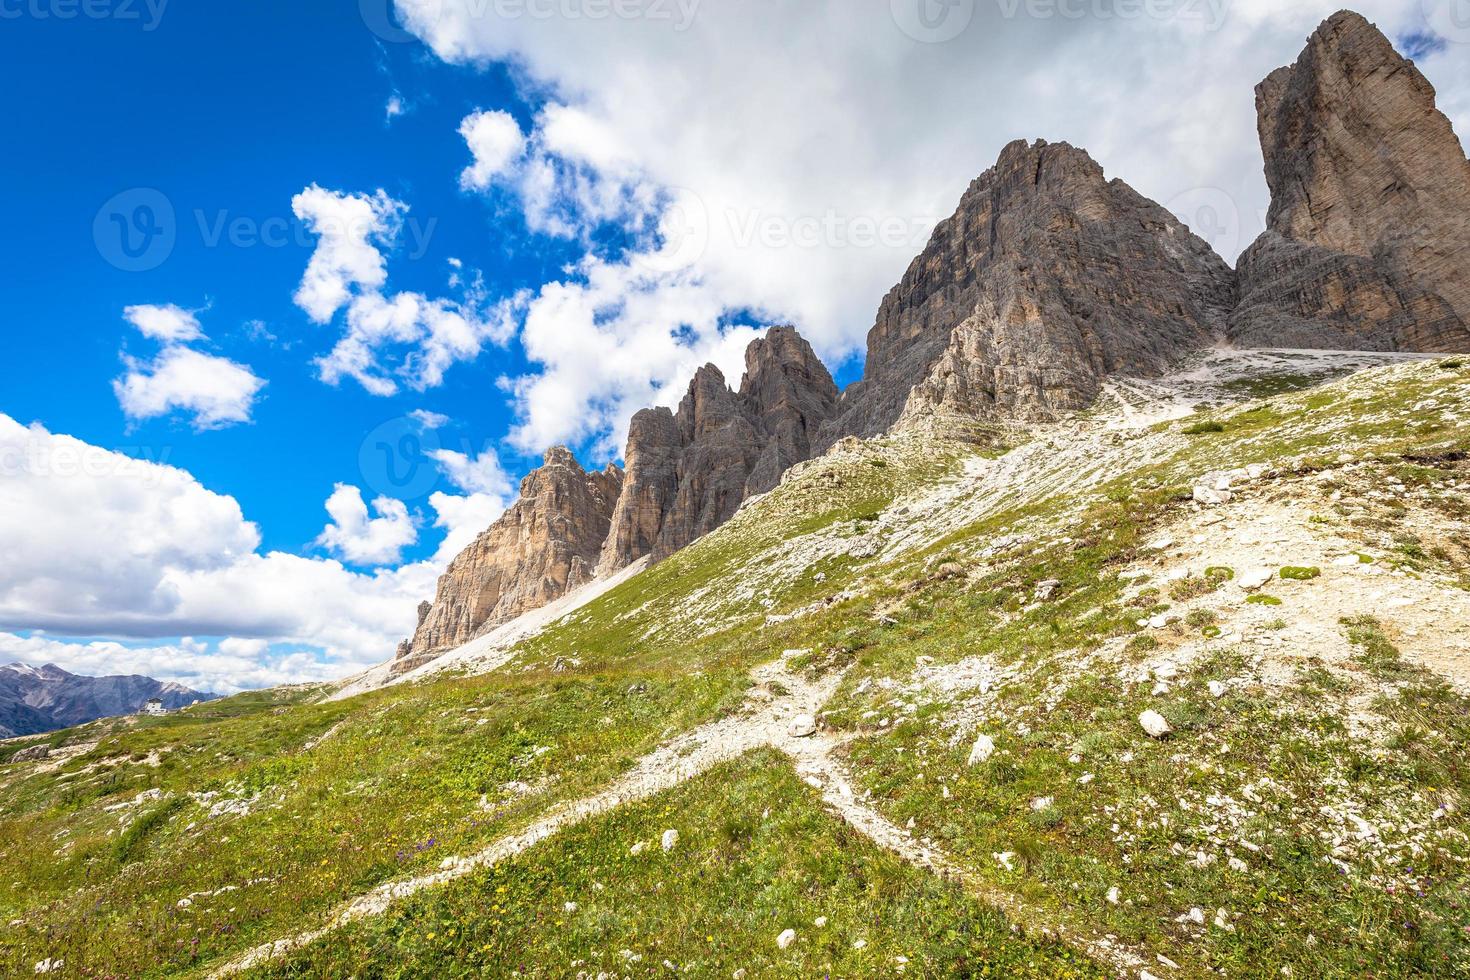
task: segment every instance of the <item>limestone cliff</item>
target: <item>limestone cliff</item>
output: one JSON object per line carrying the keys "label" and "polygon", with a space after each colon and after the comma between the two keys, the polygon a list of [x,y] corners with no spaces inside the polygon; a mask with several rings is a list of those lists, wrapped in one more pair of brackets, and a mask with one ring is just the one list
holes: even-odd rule
{"label": "limestone cliff", "polygon": [[627,477],[600,565],[602,572],[614,571],[647,554],[659,561],[726,522],[747,497],[773,489],[789,466],[811,457],[815,432],[831,416],[839,395],[832,378],[805,340],[791,327],[777,327],[752,343],[746,353],[746,370],[738,392],[730,390],[720,370],[708,364],[696,373],[676,413],[664,408],[643,410],[632,419],[626,453]]}
{"label": "limestone cliff", "polygon": [[1399,55],[1380,31],[1358,14],[1344,11],[1332,16],[1314,33],[1296,64],[1276,70],[1256,90],[1258,125],[1272,199],[1266,232],[1238,262],[1241,301],[1230,322],[1230,336],[1242,345],[1439,352],[1470,350],[1470,165],[1449,121],[1435,106],[1435,90],[1413,64]]}
{"label": "limestone cliff", "polygon": [[419,607],[419,625],[413,637],[400,645],[393,669],[399,674],[432,659],[437,654],[462,644],[485,630],[549,603],[590,580],[608,532],[610,516],[623,484],[623,471],[614,465],[601,472],[587,473],[568,450],[556,447],[546,454],[543,465],[526,476],[517,502],[453,561],[438,583],[435,600]]}
{"label": "limestone cliff", "polygon": [[1107,374],[1157,375],[1183,352],[1209,344],[1222,332],[1234,297],[1232,273],[1226,264],[1172,215],[1119,180],[1109,180],[1086,152],[1068,145],[1018,141],[1006,146],[996,165],[971,183],[954,215],[939,224],[926,248],[883,302],[869,336],[866,376],[843,395],[839,417],[823,429],[817,445],[823,449],[844,436],[872,437],[902,423],[964,428],[978,418],[1043,419],[1090,405]]}

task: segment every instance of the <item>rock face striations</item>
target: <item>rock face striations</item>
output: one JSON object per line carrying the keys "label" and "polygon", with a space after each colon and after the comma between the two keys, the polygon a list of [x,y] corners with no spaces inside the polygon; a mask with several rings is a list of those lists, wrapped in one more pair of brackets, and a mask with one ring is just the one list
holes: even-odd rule
{"label": "rock face striations", "polygon": [[1437,352],[1470,350],[1470,165],[1448,119],[1435,108],[1435,90],[1411,62],[1401,57],[1378,29],[1356,13],[1339,12],[1320,26],[1295,64],[1275,71],[1257,89],[1258,125],[1272,197],[1267,231],[1238,261],[1241,299],[1229,325],[1231,338],[1242,345]]}
{"label": "rock face striations", "polygon": [[453,561],[439,582],[434,602],[421,604],[416,635],[400,645],[393,672],[404,673],[500,624],[558,599],[601,574],[614,572],[647,555],[659,561],[726,522],[747,497],[774,488],[787,467],[812,456],[812,434],[830,416],[839,396],[834,381],[808,344],[790,327],[778,327],[751,344],[746,353],[746,373],[738,393],[730,390],[718,369],[708,364],[696,374],[676,414],[665,408],[643,410],[632,421],[626,454],[627,472],[613,466],[600,473],[586,473],[567,449],[554,448],[522,484],[520,500]]}
{"label": "rock face striations", "polygon": [[419,625],[413,637],[399,646],[394,672],[403,673],[499,624],[547,604],[591,580],[608,531],[610,518],[623,484],[623,471],[615,466],[594,474],[586,472],[567,449],[555,447],[546,454],[543,465],[524,478],[518,501],[453,561],[438,583],[435,600],[419,607]]}
{"label": "rock face striations", "polygon": [[1234,297],[1232,272],[1212,250],[1166,210],[1118,180],[1108,180],[1087,153],[1068,145],[1017,141],[1004,148],[996,165],[971,184],[954,215],[938,225],[927,247],[883,301],[869,338],[865,378],[843,394],[840,417],[824,430],[818,444],[825,448],[844,436],[872,437],[902,422],[966,423],[991,418],[1042,419],[1090,405],[1108,373],[1156,375],[1183,352],[1210,344],[1222,332]]}
{"label": "rock face striations", "polygon": [[841,395],[808,344],[786,326],[751,344],[738,392],[713,365],[699,369],[677,411],[649,408],[632,418],[625,457],[628,470],[586,475],[566,450],[553,450],[522,487],[522,500],[450,565],[434,603],[421,606],[419,630],[399,651],[403,670],[645,556],[660,561],[726,522],[747,498],[774,488],[786,470],[850,436],[869,437],[917,425],[960,436],[987,422],[1046,420],[1091,405],[1108,375],[1157,376],[1190,351],[1227,340],[1242,346],[1335,348],[1430,352],[1470,350],[1470,163],[1424,77],[1366,19],[1344,11],[1323,22],[1296,63],[1273,73],[1257,89],[1258,119],[1272,199],[1267,231],[1231,268],[1172,214],[1105,173],[1084,151],[1065,144],[1012,142],[971,186],[882,304],[869,336],[865,377]]}
{"label": "rock face striations", "polygon": [[648,554],[658,562],[727,521],[747,497],[774,489],[787,468],[812,456],[813,439],[820,426],[830,418],[839,398],[835,383],[808,343],[789,327],[777,327],[747,348],[745,374],[738,392],[731,391],[719,369],[707,364],[696,374],[676,413],[664,408],[646,409],[633,417],[626,451],[627,477],[600,565],[603,572],[615,571]]}

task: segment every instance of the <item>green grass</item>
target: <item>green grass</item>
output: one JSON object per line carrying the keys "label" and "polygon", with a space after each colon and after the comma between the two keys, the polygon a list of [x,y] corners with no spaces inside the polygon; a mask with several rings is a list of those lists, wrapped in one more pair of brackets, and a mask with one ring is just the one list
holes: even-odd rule
{"label": "green grass", "polygon": [[[1027,978],[1101,977],[1107,974],[1065,946],[1013,933],[1003,916],[955,887],[882,851],[824,811],[818,794],[797,779],[785,757],[764,750],[676,789],[571,829],[530,852],[449,886],[415,897],[378,920],[338,932],[255,974],[264,977],[376,976],[435,977],[612,975],[728,977],[743,968],[750,977],[893,976],[903,956],[910,975]],[[665,828],[680,832],[674,851],[664,854],[657,843]],[[788,949],[780,950],[775,939],[787,928],[798,934]],[[629,847],[647,841],[649,849],[634,857]]]}
{"label": "green grass", "polygon": [[[144,976],[202,972],[244,949],[318,924],[345,898],[484,846],[565,800],[601,789],[647,750],[740,704],[751,667],[795,648],[809,673],[848,668],[826,723],[851,735],[861,789],[900,826],[908,820],[987,881],[1090,933],[1106,932],[1245,977],[1293,965],[1297,976],[1453,975],[1466,960],[1464,842],[1339,873],[1322,846],[1316,802],[1349,785],[1382,823],[1464,832],[1460,809],[1427,823],[1440,802],[1467,798],[1465,700],[1398,659],[1381,627],[1348,624],[1359,658],[1349,673],[1307,664],[1289,697],[1255,682],[1244,654],[1220,649],[1171,680],[1163,694],[1124,675],[1182,643],[1222,632],[1196,609],[1170,630],[1140,632],[1137,622],[1233,577],[1221,568],[1163,594],[1118,580],[1162,522],[1185,512],[1190,482],[1213,469],[1261,463],[1302,475],[1334,467],[1343,451],[1380,461],[1413,487],[1443,488],[1468,449],[1465,387],[1433,365],[1398,368],[1257,405],[1219,409],[1200,419],[1217,438],[1185,439],[1171,422],[1160,450],[1105,486],[1040,499],[1023,488],[979,518],[889,562],[852,554],[904,529],[898,506],[919,490],[955,479],[957,507],[986,485],[956,479],[968,449],[893,438],[817,463],[713,534],[526,643],[502,673],[401,687],[327,705],[316,688],[241,696],[158,719],[100,724],[48,736],[48,745],[99,744],[48,774],[27,763],[0,769],[0,975],[29,975],[35,961],[60,956],[80,975]],[[292,968],[363,976],[469,972],[496,954],[546,976],[630,969],[605,957],[640,950],[639,975],[663,972],[662,959],[761,975],[874,975],[891,966],[802,934],[789,963],[775,956],[777,918],[828,914],[848,935],[867,922],[886,956],[912,945],[909,975],[951,975],[940,963],[989,963],[997,977],[1075,968],[1050,946],[999,942],[985,913],[923,875],[893,866],[845,881],[828,867],[874,869],[881,860],[826,817],[778,760],[762,754],[684,792],[612,816],[499,870],[345,934],[347,946],[314,948]],[[1251,870],[1190,866],[1170,846],[1211,847],[1204,800],[1222,788],[1236,799],[1264,774],[1280,785],[1233,834],[1259,844],[1263,857],[1231,844]],[[942,665],[979,657],[1007,675],[990,702],[968,693],[949,699],[900,693],[922,656]],[[682,864],[625,866],[600,834],[653,833],[677,826],[698,880]],[[1364,544],[1400,571],[1450,567],[1433,540]],[[1366,745],[1332,709],[1355,697],[1388,720],[1385,748]],[[1173,919],[1192,905],[1238,913],[1237,932],[1179,926]],[[1001,750],[986,768],[962,767],[978,724],[988,725]],[[1136,719],[1144,707],[1161,711],[1175,728],[1165,743],[1144,738]],[[607,885],[568,919],[556,897],[588,892],[594,880]],[[255,798],[247,816],[206,816],[213,802]],[[821,885],[812,893],[789,884],[773,854]],[[825,543],[804,569],[787,560],[809,542]],[[1060,580],[1052,601],[1033,603],[1039,581]],[[992,853],[1015,852],[1017,872],[1000,870]],[[161,800],[110,811],[156,788]],[[1445,515],[1460,515],[1454,492],[1443,492]],[[722,841],[726,817],[748,830]],[[1113,885],[1126,897],[1117,907],[1102,898]],[[736,863],[723,879],[715,857]],[[1219,699],[1206,685],[1231,681]]]}

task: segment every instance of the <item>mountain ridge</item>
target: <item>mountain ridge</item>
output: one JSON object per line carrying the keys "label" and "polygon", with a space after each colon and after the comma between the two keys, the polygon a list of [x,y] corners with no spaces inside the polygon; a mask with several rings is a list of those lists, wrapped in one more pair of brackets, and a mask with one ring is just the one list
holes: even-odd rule
{"label": "mountain ridge", "polygon": [[[1218,345],[1470,353],[1470,330],[1462,316],[1470,296],[1470,163],[1426,80],[1369,21],[1345,10],[1322,22],[1296,63],[1273,72],[1256,90],[1260,138],[1272,200],[1268,230],[1231,267],[1172,214],[1104,171],[1085,151],[1065,143],[1015,140],[1002,150],[996,164],[975,179],[882,304],[870,334],[864,376],[838,395],[829,373],[793,327],[776,327],[751,344],[738,392],[712,364],[698,369],[677,411],[645,408],[629,424],[626,473],[593,574],[605,577],[643,557],[659,562],[726,522],[746,499],[772,489],[791,466],[831,450],[838,442],[916,428],[984,441],[994,425],[1049,421],[1091,406],[1109,377],[1157,378],[1191,352]],[[471,616],[468,628],[400,646],[399,665],[407,670],[512,618],[504,612]],[[583,575],[513,585],[548,603],[575,590]],[[426,616],[439,617],[476,583],[437,597]],[[1353,133],[1331,123],[1341,113],[1356,120]],[[1380,201],[1373,188],[1387,178],[1393,195]],[[1373,166],[1342,164],[1368,156]]]}

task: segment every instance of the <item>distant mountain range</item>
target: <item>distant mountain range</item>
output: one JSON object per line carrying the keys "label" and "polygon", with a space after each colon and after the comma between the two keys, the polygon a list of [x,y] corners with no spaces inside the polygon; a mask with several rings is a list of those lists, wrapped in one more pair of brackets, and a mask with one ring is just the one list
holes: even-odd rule
{"label": "distant mountain range", "polygon": [[75,675],[53,664],[37,667],[15,663],[0,668],[0,738],[35,734],[85,723],[99,718],[135,713],[151,699],[158,698],[168,710],[184,707],[196,702],[217,699],[219,695],[196,691],[172,682],[163,682],[137,675],[94,677]]}

